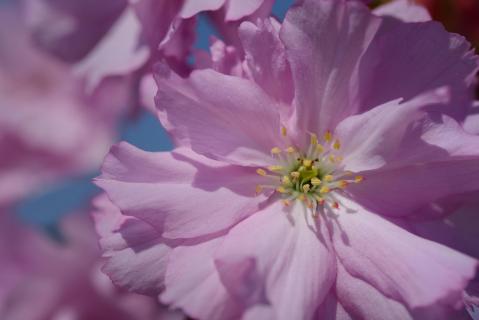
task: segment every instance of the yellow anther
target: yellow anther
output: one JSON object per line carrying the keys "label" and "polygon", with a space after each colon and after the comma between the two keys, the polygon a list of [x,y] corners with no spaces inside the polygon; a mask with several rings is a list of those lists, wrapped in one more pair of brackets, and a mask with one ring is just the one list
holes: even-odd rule
{"label": "yellow anther", "polygon": [[334,180],[334,177],[331,175],[326,175],[325,177],[324,175],[324,179],[326,182],[330,182]]}
{"label": "yellow anther", "polygon": [[311,167],[312,163],[312,160],[308,159],[304,159],[303,161],[303,165],[307,168]]}
{"label": "yellow anther", "polygon": [[294,178],[298,178],[300,177],[300,173],[296,171],[294,171],[289,174]]}
{"label": "yellow anther", "polygon": [[281,153],[281,149],[277,147],[275,147],[271,149],[271,153],[274,154],[279,154]]}
{"label": "yellow anther", "polygon": [[322,193],[326,193],[330,192],[330,188],[326,186],[323,186],[322,188],[321,186],[320,193],[324,194]]}
{"label": "yellow anther", "polygon": [[287,135],[287,131],[286,127],[282,126],[281,129],[281,133],[283,137],[286,137]]}
{"label": "yellow anther", "polygon": [[332,163],[335,163],[336,161],[336,159],[334,155],[332,154],[330,154],[328,158],[330,159],[328,160]]}
{"label": "yellow anther", "polygon": [[287,176],[283,176],[282,179],[282,183],[286,185],[292,184],[291,183],[291,181],[289,177]]}
{"label": "yellow anther", "polygon": [[263,187],[261,185],[257,185],[256,188],[256,194],[260,194],[263,190]]}
{"label": "yellow anther", "polygon": [[282,193],[286,193],[287,191],[284,187],[280,186],[281,187],[277,187],[276,190],[277,192]]}
{"label": "yellow anther", "polygon": [[347,181],[343,180],[342,179],[339,183],[339,187],[343,189],[347,187],[349,184]]}
{"label": "yellow anther", "polygon": [[297,197],[297,199],[301,201],[305,201],[306,198],[304,194],[299,194]]}
{"label": "yellow anther", "polygon": [[275,165],[271,165],[273,166],[268,166],[268,170],[274,172],[280,171],[284,170],[284,167],[283,166]]}
{"label": "yellow anther", "polygon": [[340,139],[336,139],[333,145],[333,148],[337,150],[339,150],[341,148],[341,144],[339,140]]}
{"label": "yellow anther", "polygon": [[257,169],[256,172],[258,175],[262,176],[266,176],[267,174],[265,170],[261,169]]}
{"label": "yellow anther", "polygon": [[307,193],[308,192],[310,191],[311,186],[308,184],[306,184],[302,186],[303,192]]}
{"label": "yellow anther", "polygon": [[283,199],[282,202],[285,207],[291,206],[289,205],[291,204],[289,200],[285,199]]}
{"label": "yellow anther", "polygon": [[321,180],[319,178],[315,177],[310,180],[310,181],[313,186],[317,186],[321,184]]}
{"label": "yellow anther", "polygon": [[319,143],[316,147],[316,151],[319,153],[323,153],[324,151],[324,147],[320,144]]}
{"label": "yellow anther", "polygon": [[332,135],[330,130],[327,130],[324,135],[324,139],[326,142],[330,142],[332,139]]}
{"label": "yellow anther", "polygon": [[295,148],[290,146],[291,147],[289,147],[285,150],[290,154],[295,153],[296,152]]}
{"label": "yellow anther", "polygon": [[364,177],[362,176],[356,176],[355,178],[355,182],[358,183],[359,183],[364,180]]}
{"label": "yellow anther", "polygon": [[317,145],[318,143],[318,138],[316,134],[312,133],[310,139],[311,146],[312,145]]}

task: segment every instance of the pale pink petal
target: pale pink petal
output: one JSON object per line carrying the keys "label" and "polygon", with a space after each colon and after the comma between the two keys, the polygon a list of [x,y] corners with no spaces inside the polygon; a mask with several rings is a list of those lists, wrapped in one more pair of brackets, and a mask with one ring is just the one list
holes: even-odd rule
{"label": "pale pink petal", "polygon": [[265,305],[263,304],[259,304],[247,309],[244,313],[242,317],[243,320],[254,320],[258,319],[267,320],[275,320],[276,318],[274,311],[274,309],[270,306]]}
{"label": "pale pink petal", "polygon": [[281,32],[281,37],[285,44],[293,76],[295,88],[295,105],[294,124],[304,132],[317,132],[321,133],[329,129],[333,129],[338,122],[345,117],[356,112],[359,107],[356,100],[360,84],[359,62],[373,39],[382,20],[372,15],[364,5],[356,1],[305,0],[303,5],[290,9],[286,16]]}
{"label": "pale pink petal", "polygon": [[388,16],[393,17],[405,22],[420,22],[429,21],[432,19],[427,9],[421,5],[409,0],[395,0],[393,1],[382,5],[377,8],[373,11],[375,15],[384,16]]}
{"label": "pale pink petal", "polygon": [[335,260],[329,248],[329,235],[324,230],[318,231],[322,226],[316,226],[316,222],[302,204],[297,203],[291,209],[285,209],[280,201],[276,202],[240,223],[229,232],[220,248],[215,255],[216,262],[222,281],[231,293],[246,304],[262,302],[263,294],[273,307],[277,319],[307,319],[311,318],[322,301],[327,294],[335,278]]}
{"label": "pale pink petal", "polygon": [[276,146],[281,147],[284,143],[281,138],[279,116],[277,103],[265,94],[259,87],[247,80],[218,73],[211,70],[198,70],[193,72],[189,78],[183,80],[163,66],[156,69],[155,74],[159,89],[156,99],[156,104],[159,110],[159,116],[162,123],[172,136],[177,146],[190,146],[194,151],[212,158],[224,160],[243,165],[262,165],[271,163],[270,150]]}
{"label": "pale pink petal", "polygon": [[338,270],[336,284],[336,290],[338,298],[346,309],[358,319],[385,320],[410,320],[414,319],[405,306],[399,302],[392,299],[378,291],[375,287],[360,279],[355,277],[348,273],[340,263],[338,263]]}
{"label": "pale pink petal", "polygon": [[203,11],[214,11],[219,9],[225,4],[226,0],[205,0],[201,1],[195,0],[185,0],[181,9],[179,16],[183,18],[190,18],[194,16]]}
{"label": "pale pink petal", "polygon": [[155,96],[157,92],[158,88],[154,79],[152,75],[150,74],[146,74],[142,79],[140,83],[140,98],[142,106],[146,107],[146,109],[153,113],[157,112],[156,111],[155,101]]}
{"label": "pale pink petal", "polygon": [[266,91],[269,95],[290,104],[293,97],[294,86],[292,82],[290,67],[286,57],[284,45],[279,38],[279,24],[272,18],[269,19],[258,20],[256,25],[250,22],[246,22],[242,23],[239,29],[239,35],[243,45],[245,53],[245,58],[251,78]]}
{"label": "pale pink petal", "polygon": [[245,17],[251,15],[260,8],[265,0],[226,0],[226,10],[225,21],[235,21]]}
{"label": "pale pink petal", "polygon": [[333,234],[333,243],[340,262],[351,275],[365,281],[390,298],[403,303],[410,309],[423,308],[436,305],[453,308],[462,302],[462,291],[475,273],[477,266],[477,261],[444,246],[416,236],[387,220],[368,211],[354,202],[341,197],[342,209],[339,211]]}
{"label": "pale pink petal", "polygon": [[335,133],[341,138],[342,144],[342,152],[344,156],[344,162],[347,170],[358,171],[377,169],[385,165],[392,160],[396,160],[396,156],[403,156],[400,152],[403,141],[411,129],[411,124],[425,116],[426,112],[425,108],[430,106],[448,102],[449,96],[449,91],[443,88],[434,91],[425,93],[409,101],[403,103],[399,100],[392,101],[361,114],[349,117],[342,121],[338,126]]}
{"label": "pale pink petal", "polygon": [[122,143],[113,147],[103,166],[102,175],[96,181],[106,192],[123,214],[139,218],[151,224],[166,238],[190,238],[221,231],[246,217],[257,210],[259,204],[265,199],[265,195],[255,196],[256,185],[265,183],[264,179],[255,173],[254,169],[229,165],[202,157],[188,150],[178,150],[171,153],[151,153],[142,151],[126,143]]}
{"label": "pale pink petal", "polygon": [[173,307],[180,308],[187,314],[193,318],[218,320],[238,318],[242,311],[241,305],[234,300],[223,285],[216,270],[213,259],[214,253],[223,240],[223,237],[219,237],[197,244],[193,243],[182,246],[176,247],[173,251],[170,257],[165,281],[166,287],[165,291],[160,295],[160,301]]}
{"label": "pale pink petal", "polygon": [[[407,215],[415,213],[423,217],[445,213],[455,208],[455,204],[473,196],[467,194],[477,191],[478,183],[479,167],[478,163],[479,137],[467,133],[451,118],[443,115],[442,119],[427,118],[415,123],[404,135],[398,146],[392,140],[375,156],[377,161],[387,163],[382,169],[364,172],[365,180],[363,184],[353,186],[349,189],[351,193],[358,201],[380,213],[387,215]],[[371,151],[372,146],[366,146]],[[437,204],[428,205],[433,202]]]}
{"label": "pale pink petal", "polygon": [[243,68],[241,58],[241,56],[236,47],[230,45],[226,45],[222,40],[212,37],[210,41],[211,42],[209,54],[202,50],[198,50],[196,53],[196,59],[195,63],[197,69],[206,69],[210,68],[218,72],[229,75],[233,75],[239,77],[243,77]]}
{"label": "pale pink petal", "polygon": [[479,135],[479,101],[475,101],[473,106],[470,110],[468,115],[464,122],[464,127],[466,131],[472,134],[474,134]]}
{"label": "pale pink petal", "polygon": [[339,263],[338,266],[338,273],[336,287],[338,298],[341,303],[351,314],[355,315],[355,319],[387,320],[428,319],[446,320],[451,319],[458,319],[458,312],[452,308],[446,308],[438,304],[427,307],[408,310],[405,305],[383,294],[373,286],[362,280],[353,276]]}
{"label": "pale pink petal", "polygon": [[348,313],[337,299],[335,290],[331,290],[328,296],[324,300],[321,305],[316,312],[316,315],[314,319],[321,320],[354,320],[349,313]]}
{"label": "pale pink petal", "polygon": [[161,240],[160,232],[150,225],[134,217],[122,215],[119,209],[114,206],[104,194],[95,200],[96,209],[93,213],[96,230],[100,237],[100,245],[103,252],[103,257],[107,259],[102,271],[108,274],[116,285],[133,291],[145,294],[158,294],[162,288],[169,254],[172,249]]}

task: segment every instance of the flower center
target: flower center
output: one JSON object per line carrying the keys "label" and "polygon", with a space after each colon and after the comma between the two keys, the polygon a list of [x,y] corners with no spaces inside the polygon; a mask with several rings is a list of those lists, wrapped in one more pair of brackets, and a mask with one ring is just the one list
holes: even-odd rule
{"label": "flower center", "polygon": [[[265,189],[273,189],[280,194],[284,205],[289,206],[294,200],[303,201],[316,217],[318,207],[339,208],[339,204],[335,196],[336,192],[341,192],[352,183],[358,183],[363,180],[363,176],[356,176],[351,172],[344,170],[343,159],[340,153],[341,145],[339,139],[335,139],[330,131],[326,131],[320,144],[317,134],[311,134],[310,143],[305,151],[301,151],[292,146],[284,150],[277,147],[272,148],[271,153],[276,160],[278,164],[263,168],[256,169],[258,174],[271,179],[271,184],[258,185],[255,191],[259,194]],[[282,134],[286,137],[286,129],[282,128]]]}

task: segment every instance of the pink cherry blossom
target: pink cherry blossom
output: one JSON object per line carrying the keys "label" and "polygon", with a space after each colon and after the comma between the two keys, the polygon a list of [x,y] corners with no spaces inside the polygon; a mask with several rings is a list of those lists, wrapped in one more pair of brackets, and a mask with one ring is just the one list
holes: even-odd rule
{"label": "pink cherry blossom", "polygon": [[[122,292],[114,288],[110,281],[100,270],[99,253],[92,233],[94,232],[90,221],[84,215],[74,214],[65,218],[61,226],[64,237],[61,242],[56,242],[26,226],[4,212],[1,216],[0,235],[2,239],[0,247],[0,319],[5,320],[33,320],[76,319],[81,320],[126,319],[151,320],[182,319],[181,315],[170,312],[160,306],[152,299],[148,297]],[[15,241],[15,246],[10,245]]]}
{"label": "pink cherry blossom", "polygon": [[[477,259],[419,235],[411,226],[448,215],[458,197],[477,195],[479,188],[479,137],[464,130],[462,124],[471,103],[471,86],[479,61],[463,37],[447,33],[439,23],[426,21],[411,23],[372,12],[361,2],[338,0],[306,0],[289,11],[282,25],[266,20],[242,23],[239,32],[245,54],[242,75],[209,69],[194,71],[184,79],[162,63],[154,71],[159,90],[156,97],[159,119],[170,134],[177,148],[171,152],[149,153],[122,142],[112,148],[96,181],[109,197],[98,200],[95,218],[106,262],[105,271],[116,284],[134,291],[158,295],[160,300],[198,319],[453,319],[463,310],[463,292],[479,267]],[[436,201],[442,210],[430,208]]]}
{"label": "pink cherry blossom", "polygon": [[19,11],[13,6],[3,5],[0,14],[0,95],[1,99],[0,120],[0,205],[10,204],[26,194],[66,176],[92,171],[98,167],[115,137],[117,120],[123,115],[126,98],[125,83],[113,79],[104,83],[91,94],[86,94],[83,81],[76,79],[72,74],[70,67],[48,56],[34,47],[19,17]]}

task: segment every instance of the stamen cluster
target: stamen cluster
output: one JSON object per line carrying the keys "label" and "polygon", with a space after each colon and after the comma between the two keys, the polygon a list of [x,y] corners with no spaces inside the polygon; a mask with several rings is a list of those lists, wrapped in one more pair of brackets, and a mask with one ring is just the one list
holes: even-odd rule
{"label": "stamen cluster", "polygon": [[[305,152],[298,150],[298,148],[291,146],[283,150],[277,147],[272,148],[271,153],[279,164],[257,169],[257,173],[262,176],[271,178],[272,184],[258,185],[255,192],[260,193],[265,189],[272,188],[282,196],[282,201],[285,206],[289,206],[291,201],[298,200],[304,202],[308,208],[310,208],[316,217],[318,206],[327,206],[333,208],[339,208],[339,204],[334,195],[336,191],[344,190],[350,183],[358,183],[363,180],[363,176],[354,176],[352,172],[345,171],[342,163],[343,157],[340,155],[341,143],[339,139],[335,139],[329,130],[323,136],[323,142],[320,144],[316,134],[311,134],[309,146]],[[282,128],[282,133],[286,138],[286,129]]]}

